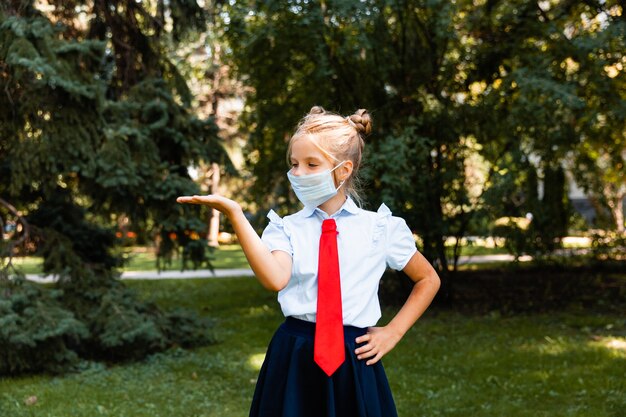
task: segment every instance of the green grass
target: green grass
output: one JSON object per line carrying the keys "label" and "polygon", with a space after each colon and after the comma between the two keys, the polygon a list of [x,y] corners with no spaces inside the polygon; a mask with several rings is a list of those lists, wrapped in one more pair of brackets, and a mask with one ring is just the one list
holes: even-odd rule
{"label": "green grass", "polygon": [[[222,245],[211,253],[212,258],[211,262],[214,268],[219,269],[242,268],[248,268],[249,266],[241,247],[237,244]],[[126,271],[139,271],[156,269],[156,256],[154,250],[140,250],[143,248],[136,248],[127,253],[128,261],[126,265],[123,269]],[[172,264],[167,266],[165,270],[181,270],[181,259],[178,257],[173,259]]]}
{"label": "green grass", "polygon": [[[469,316],[443,310],[431,310],[407,334],[401,342],[384,360],[400,416],[516,417],[559,416],[620,417],[626,408],[626,319],[622,316],[572,310],[568,312],[501,317],[497,315]],[[238,417],[247,415],[257,373],[269,340],[282,319],[274,294],[266,291],[252,278],[141,282],[129,282],[147,298],[153,299],[166,309],[184,305],[216,319],[217,344],[191,351],[175,350],[154,356],[142,362],[108,367],[94,365],[79,373],[62,376],[33,376],[0,380],[0,416],[83,416],[172,417],[201,416]],[[25,400],[33,395],[38,398],[34,405],[26,405]],[[392,317],[394,311],[387,309],[382,322]]]}
{"label": "green grass", "polygon": [[[460,256],[479,256],[483,255],[504,254],[508,253],[506,249],[502,247],[489,247],[477,245],[462,246],[461,249]],[[449,256],[452,256],[452,247],[448,246],[449,252]]]}
{"label": "green grass", "polygon": [[12,264],[20,271],[26,274],[34,274],[42,272],[42,263],[43,259],[40,257],[28,256],[26,257],[16,257],[12,258]]}
{"label": "green grass", "polygon": [[[217,269],[244,268],[249,268],[246,258],[240,246],[236,244],[222,245],[212,252],[212,266]],[[124,256],[128,260],[122,271],[133,271],[156,270],[156,257],[154,249],[148,248],[137,247],[127,249]],[[13,262],[17,269],[26,274],[37,274],[42,272],[42,258],[38,257],[14,257]],[[165,265],[163,270],[181,270],[181,261],[180,257],[175,257],[170,265]],[[190,264],[187,268],[191,268]]]}
{"label": "green grass", "polygon": [[[219,269],[231,269],[248,268],[249,266],[241,248],[238,244],[232,244],[230,245],[222,245],[213,252],[211,261],[214,268]],[[128,260],[122,270],[125,271],[147,271],[156,269],[156,256],[153,248],[133,247],[127,249],[124,256]],[[31,257],[17,257],[13,258],[13,263],[18,270],[26,274],[38,274],[42,273],[42,258],[29,256]],[[475,245],[462,248],[461,254],[474,256],[505,253],[507,252],[502,248],[490,248]],[[175,257],[170,265],[164,265],[163,270],[181,270],[181,258]],[[494,264],[502,264],[497,262]]]}

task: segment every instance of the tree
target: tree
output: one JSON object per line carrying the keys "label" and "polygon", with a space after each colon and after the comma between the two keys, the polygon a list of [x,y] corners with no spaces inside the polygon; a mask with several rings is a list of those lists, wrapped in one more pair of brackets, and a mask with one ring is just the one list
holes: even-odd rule
{"label": "tree", "polygon": [[[207,12],[192,1],[123,2],[118,0],[74,1],[49,1],[49,9],[38,10],[39,3],[27,0],[11,0],[0,7],[0,107],[7,110],[0,113],[0,196],[24,213],[44,260],[44,272],[59,274],[60,282],[54,295],[19,280],[6,280],[7,270],[3,270],[2,319],[13,323],[0,338],[2,364],[0,371],[19,372],[74,361],[75,353],[86,357],[136,358],[175,342],[183,345],[207,338],[198,322],[181,313],[165,314],[138,299],[116,280],[120,260],[112,250],[116,245],[114,229],[118,216],[128,216],[137,230],[153,230],[157,234],[161,259],[181,247],[184,261],[199,265],[207,260],[207,244],[202,237],[205,224],[192,210],[175,204],[175,196],[197,192],[186,167],[201,160],[230,164],[218,140],[216,127],[211,119],[196,119],[190,106],[191,96],[184,79],[167,54],[167,48],[204,27]],[[47,313],[45,299],[67,319],[41,336],[26,324],[42,319]],[[57,357],[64,361],[36,360],[47,355],[45,340],[59,340]],[[24,310],[39,314],[27,323],[21,320]],[[25,310],[24,297],[41,308]],[[74,318],[83,324],[80,330],[72,331]],[[29,349],[23,348],[19,340],[28,342]],[[13,349],[17,356],[3,356]]]}
{"label": "tree", "polygon": [[[552,240],[567,231],[566,223],[554,229],[554,219],[565,219],[564,181],[550,181],[560,176],[559,171],[568,168],[593,199],[599,196],[615,208],[623,200],[624,128],[624,76],[620,69],[625,46],[623,9],[619,2],[536,2],[524,1],[514,2],[490,1],[485,7],[476,9],[471,19],[477,50],[473,80],[483,85],[483,94],[476,113],[476,134],[484,145],[483,150],[486,159],[496,162],[498,154],[516,148],[530,160],[544,180],[546,197],[553,203],[537,205],[531,201],[524,208],[535,213],[534,226],[540,237],[540,246],[550,249]],[[620,216],[616,208],[614,215]]]}
{"label": "tree", "polygon": [[360,107],[368,108],[374,114],[375,132],[368,140],[368,168],[364,174],[370,183],[370,200],[374,205],[385,199],[396,213],[406,218],[410,226],[423,237],[425,254],[443,270],[448,269],[443,237],[465,227],[464,210],[456,212],[468,200],[464,187],[464,158],[469,148],[460,129],[465,106],[456,100],[455,92],[463,86],[455,76],[466,65],[464,60],[457,65],[461,44],[456,31],[458,21],[455,6],[444,1],[427,4],[419,1],[403,2],[370,1],[366,2],[301,2],[237,3],[227,8],[228,26],[226,33],[237,73],[253,91],[248,98],[247,124],[250,128],[250,144],[247,157],[257,178],[261,179],[251,191],[253,198],[284,209],[295,204],[295,199],[288,192],[283,163],[287,140],[296,122],[312,105],[319,104],[343,113],[351,112]]}
{"label": "tree", "polygon": [[578,53],[574,55],[570,63],[572,76],[577,82],[579,95],[586,101],[585,112],[580,116],[579,142],[569,166],[577,181],[593,199],[603,202],[609,209],[613,219],[615,229],[622,234],[625,230],[623,201],[626,196],[626,74],[624,70],[626,63],[624,52],[626,48],[626,22],[623,5],[618,2],[591,3],[596,6],[585,15],[586,19],[574,20],[568,29],[573,33],[572,42],[576,47]]}
{"label": "tree", "polygon": [[[622,6],[617,2],[459,1],[332,1],[237,2],[223,5],[222,14],[232,62],[239,78],[250,88],[244,121],[250,137],[247,160],[257,180],[250,197],[285,212],[296,204],[285,179],[283,157],[293,126],[312,105],[320,104],[344,114],[363,106],[373,112],[376,130],[368,140],[364,174],[372,191],[368,196],[374,206],[384,199],[396,214],[403,216],[423,241],[422,252],[443,273],[452,268],[444,238],[474,232],[489,232],[477,216],[486,214],[493,218],[534,214],[528,238],[534,252],[551,253],[566,233],[570,216],[564,172],[569,160],[578,161],[581,173],[585,141],[591,149],[604,149],[608,131],[616,144],[603,166],[612,165],[602,184],[613,184],[623,171],[618,155],[623,149],[623,20]],[[458,244],[451,259],[458,259]],[[590,157],[593,164],[603,158]]]}

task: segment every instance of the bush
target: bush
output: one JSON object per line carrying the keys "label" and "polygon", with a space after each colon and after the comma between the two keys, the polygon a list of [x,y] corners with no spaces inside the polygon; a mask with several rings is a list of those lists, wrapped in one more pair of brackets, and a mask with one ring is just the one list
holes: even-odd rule
{"label": "bush", "polygon": [[[111,247],[116,237],[112,231],[88,220],[85,209],[74,205],[69,195],[61,191],[29,214],[31,229],[40,254],[44,257],[44,272],[59,276],[59,282],[53,286],[43,286],[26,281],[22,278],[9,275],[8,268],[0,268],[0,374],[17,374],[29,372],[60,372],[70,370],[82,360],[113,361],[135,360],[174,346],[195,346],[212,342],[209,322],[189,312],[177,311],[170,313],[163,312],[153,304],[144,300],[118,280],[118,274],[113,268],[119,265],[119,258],[112,254]],[[206,249],[199,241],[186,256],[191,261],[204,255],[199,249]]]}
{"label": "bush", "polygon": [[70,348],[79,344],[88,337],[88,329],[81,321],[77,320],[73,313],[63,306],[59,299],[61,295],[60,291],[43,288],[19,278],[10,281],[0,280],[0,345],[0,374],[16,374],[41,371],[56,372],[71,368],[78,362],[79,356]]}
{"label": "bush", "polygon": [[621,233],[613,231],[594,230],[591,236],[592,241],[591,248],[592,254],[596,259],[603,260],[626,260],[626,233]]}
{"label": "bush", "polygon": [[149,354],[174,346],[191,347],[211,343],[213,339],[210,331],[211,323],[206,319],[202,319],[194,313],[178,309],[173,312],[163,312],[154,304],[140,299],[136,293],[117,279],[97,277],[89,277],[79,282],[73,282],[64,289],[63,303],[81,320],[89,327],[89,336],[79,350],[82,356],[98,360],[131,360],[143,358]]}
{"label": "bush", "polygon": [[522,217],[506,217],[498,219],[494,224],[493,231],[494,236],[505,238],[504,246],[508,253],[514,256],[516,259],[525,254],[527,254],[531,245],[530,239],[529,228],[530,220]]}
{"label": "bush", "polygon": [[[499,268],[457,271],[446,276],[447,286],[441,288],[434,302],[435,306],[450,308],[456,311],[485,314],[496,311],[504,315],[531,312],[540,312],[553,311],[569,307],[591,308],[611,312],[623,312],[626,307],[626,276],[623,271],[623,262],[590,262],[578,266],[559,264],[509,264]],[[379,290],[379,295],[384,305],[401,306],[406,300],[414,284],[404,273],[389,270],[384,274]]]}
{"label": "bush", "polygon": [[191,347],[212,343],[211,323],[193,313],[179,309],[169,313],[163,312],[153,304],[140,299],[135,292],[116,279],[86,274],[84,279],[70,284],[62,281],[54,287],[46,287],[26,281],[22,278],[0,279],[0,375],[15,375],[24,373],[45,372],[56,373],[73,370],[83,359],[109,362],[141,359],[150,354],[173,347]]}

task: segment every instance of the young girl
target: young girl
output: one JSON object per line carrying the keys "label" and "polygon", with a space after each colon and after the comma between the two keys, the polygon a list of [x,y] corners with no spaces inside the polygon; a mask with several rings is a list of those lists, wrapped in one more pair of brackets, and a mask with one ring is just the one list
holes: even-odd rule
{"label": "young girl", "polygon": [[[397,414],[381,360],[397,343],[428,307],[439,288],[439,276],[416,248],[413,237],[404,220],[393,216],[384,204],[375,212],[365,211],[355,204],[358,199],[356,184],[363,148],[363,139],[371,130],[371,118],[365,109],[345,118],[315,106],[302,120],[289,143],[288,156],[291,166],[287,175],[296,195],[305,207],[300,212],[281,218],[271,210],[268,216],[270,222],[260,239],[245,217],[239,204],[223,197],[211,195],[178,197],[180,203],[205,204],[222,212],[229,218],[252,269],[263,286],[278,293],[278,300],[286,319],[276,332],[269,346],[258,380],[250,412],[250,417],[393,417]],[[377,292],[380,279],[387,266],[405,272],[416,284],[404,305],[386,326],[375,327],[381,313]]]}

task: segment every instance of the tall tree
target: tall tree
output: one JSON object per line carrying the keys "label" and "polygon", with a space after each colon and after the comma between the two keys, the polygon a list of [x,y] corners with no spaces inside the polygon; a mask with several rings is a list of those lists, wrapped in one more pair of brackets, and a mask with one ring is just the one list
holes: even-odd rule
{"label": "tall tree", "polygon": [[[194,243],[184,239],[189,231],[203,227],[194,220],[181,220],[182,209],[171,202],[180,192],[194,192],[195,186],[188,176],[187,165],[200,160],[226,162],[227,158],[220,145],[212,119],[201,120],[194,116],[190,107],[191,96],[184,80],[166,53],[167,42],[175,42],[195,27],[202,28],[204,11],[193,2],[128,2],[100,1],[49,2],[52,8],[44,14],[27,1],[14,1],[3,7],[2,64],[3,108],[12,109],[0,115],[5,151],[1,164],[8,178],[0,192],[16,196],[23,208],[37,200],[46,200],[60,189],[65,189],[72,198],[67,204],[88,207],[92,217],[101,220],[122,214],[129,216],[138,228],[156,224],[165,248],[174,236],[189,250]],[[165,30],[168,22],[173,24],[170,33]],[[92,17],[85,22],[84,14]]]}
{"label": "tall tree", "polygon": [[460,130],[465,105],[456,100],[455,92],[464,85],[457,75],[467,63],[458,59],[463,50],[456,28],[459,22],[455,6],[448,2],[331,1],[238,3],[228,6],[228,37],[237,73],[253,89],[248,101],[247,120],[251,137],[248,158],[259,181],[252,191],[253,198],[286,208],[295,204],[285,180],[284,154],[287,140],[296,122],[312,105],[319,104],[344,114],[364,106],[373,113],[375,130],[366,147],[368,151],[366,175],[369,184],[369,200],[373,207],[383,199],[423,237],[425,254],[443,270],[448,269],[443,237],[465,227],[463,207],[467,199],[464,186],[464,159],[469,147]]}
{"label": "tall tree", "polygon": [[[221,146],[213,120],[196,118],[191,107],[191,95],[184,79],[168,55],[168,48],[205,27],[206,11],[194,1],[156,1],[84,0],[38,2],[30,0],[13,0],[0,4],[0,150],[0,197],[24,213],[44,261],[44,272],[59,274],[61,293],[50,303],[66,319],[44,336],[30,333],[39,330],[28,327],[37,318],[24,322],[25,312],[47,315],[45,308],[23,309],[25,304],[15,303],[22,291],[28,291],[30,302],[46,306],[44,291],[6,280],[7,270],[2,271],[3,298],[0,314],[15,325],[0,336],[0,347],[15,354],[0,357],[9,361],[0,363],[0,372],[26,370],[55,365],[54,356],[44,356],[46,340],[57,340],[61,345],[50,343],[50,349],[59,349],[58,357],[73,358],[63,335],[72,316],[85,325],[66,337],[75,340],[73,349],[81,355],[101,357],[137,357],[176,341],[185,344],[183,334],[194,329],[183,316],[168,316],[138,300],[117,281],[114,227],[119,216],[129,217],[136,230],[156,233],[162,259],[181,247],[184,260],[199,265],[207,260],[204,221],[193,211],[175,204],[176,195],[198,192],[186,169],[199,161],[218,162],[228,167],[228,159]],[[34,337],[24,348],[19,342]],[[32,355],[33,363],[23,362]],[[31,350],[33,342],[40,349]],[[20,332],[29,336],[14,337]]]}
{"label": "tall tree", "polygon": [[[563,170],[576,160],[575,173],[602,180],[603,188],[587,179],[588,189],[612,194],[611,204],[617,207],[623,174],[624,115],[623,60],[623,10],[620,2],[530,1],[406,1],[372,0],[367,1],[324,0],[310,1],[233,2],[223,5],[225,32],[238,76],[250,89],[244,121],[250,137],[247,159],[257,180],[250,198],[285,211],[296,204],[285,179],[283,162],[286,142],[297,120],[317,103],[344,114],[364,106],[374,114],[375,130],[366,147],[365,174],[370,189],[369,200],[374,206],[383,199],[422,237],[424,254],[443,272],[451,268],[444,241],[447,236],[461,236],[477,226],[476,213],[489,213],[494,217],[533,214],[532,241],[536,250],[551,252],[568,229],[569,208]],[[584,146],[608,154],[600,158],[586,151]],[[482,186],[473,186],[476,174],[481,178]],[[607,136],[618,145],[607,147]],[[537,187],[543,182],[543,194]]]}
{"label": "tall tree", "polygon": [[576,179],[591,197],[603,202],[612,215],[615,229],[622,234],[625,229],[623,201],[626,197],[626,70],[626,20],[623,3],[614,1],[592,2],[579,19],[573,19],[567,29],[576,51],[568,62],[570,76],[576,80],[579,96],[585,100],[585,110],[580,117],[577,131],[579,139],[573,160],[568,164]]}
{"label": "tall tree", "polygon": [[[552,173],[567,167],[592,198],[600,196],[615,207],[624,197],[623,173],[625,114],[623,59],[626,46],[623,6],[616,1],[596,2],[555,1],[551,2],[518,1],[514,2],[492,1],[474,10],[469,21],[476,48],[475,70],[471,80],[482,85],[482,97],[476,109],[476,134],[483,145],[483,153],[488,160],[496,162],[495,155],[514,148],[524,155],[544,180],[546,197],[553,203],[536,205],[531,201],[522,208],[537,214],[534,222],[545,244],[566,232],[566,224],[554,229],[554,219],[564,217],[563,189],[555,190],[557,184],[565,185],[564,181],[553,182]],[[499,170],[511,167],[501,166]]]}

